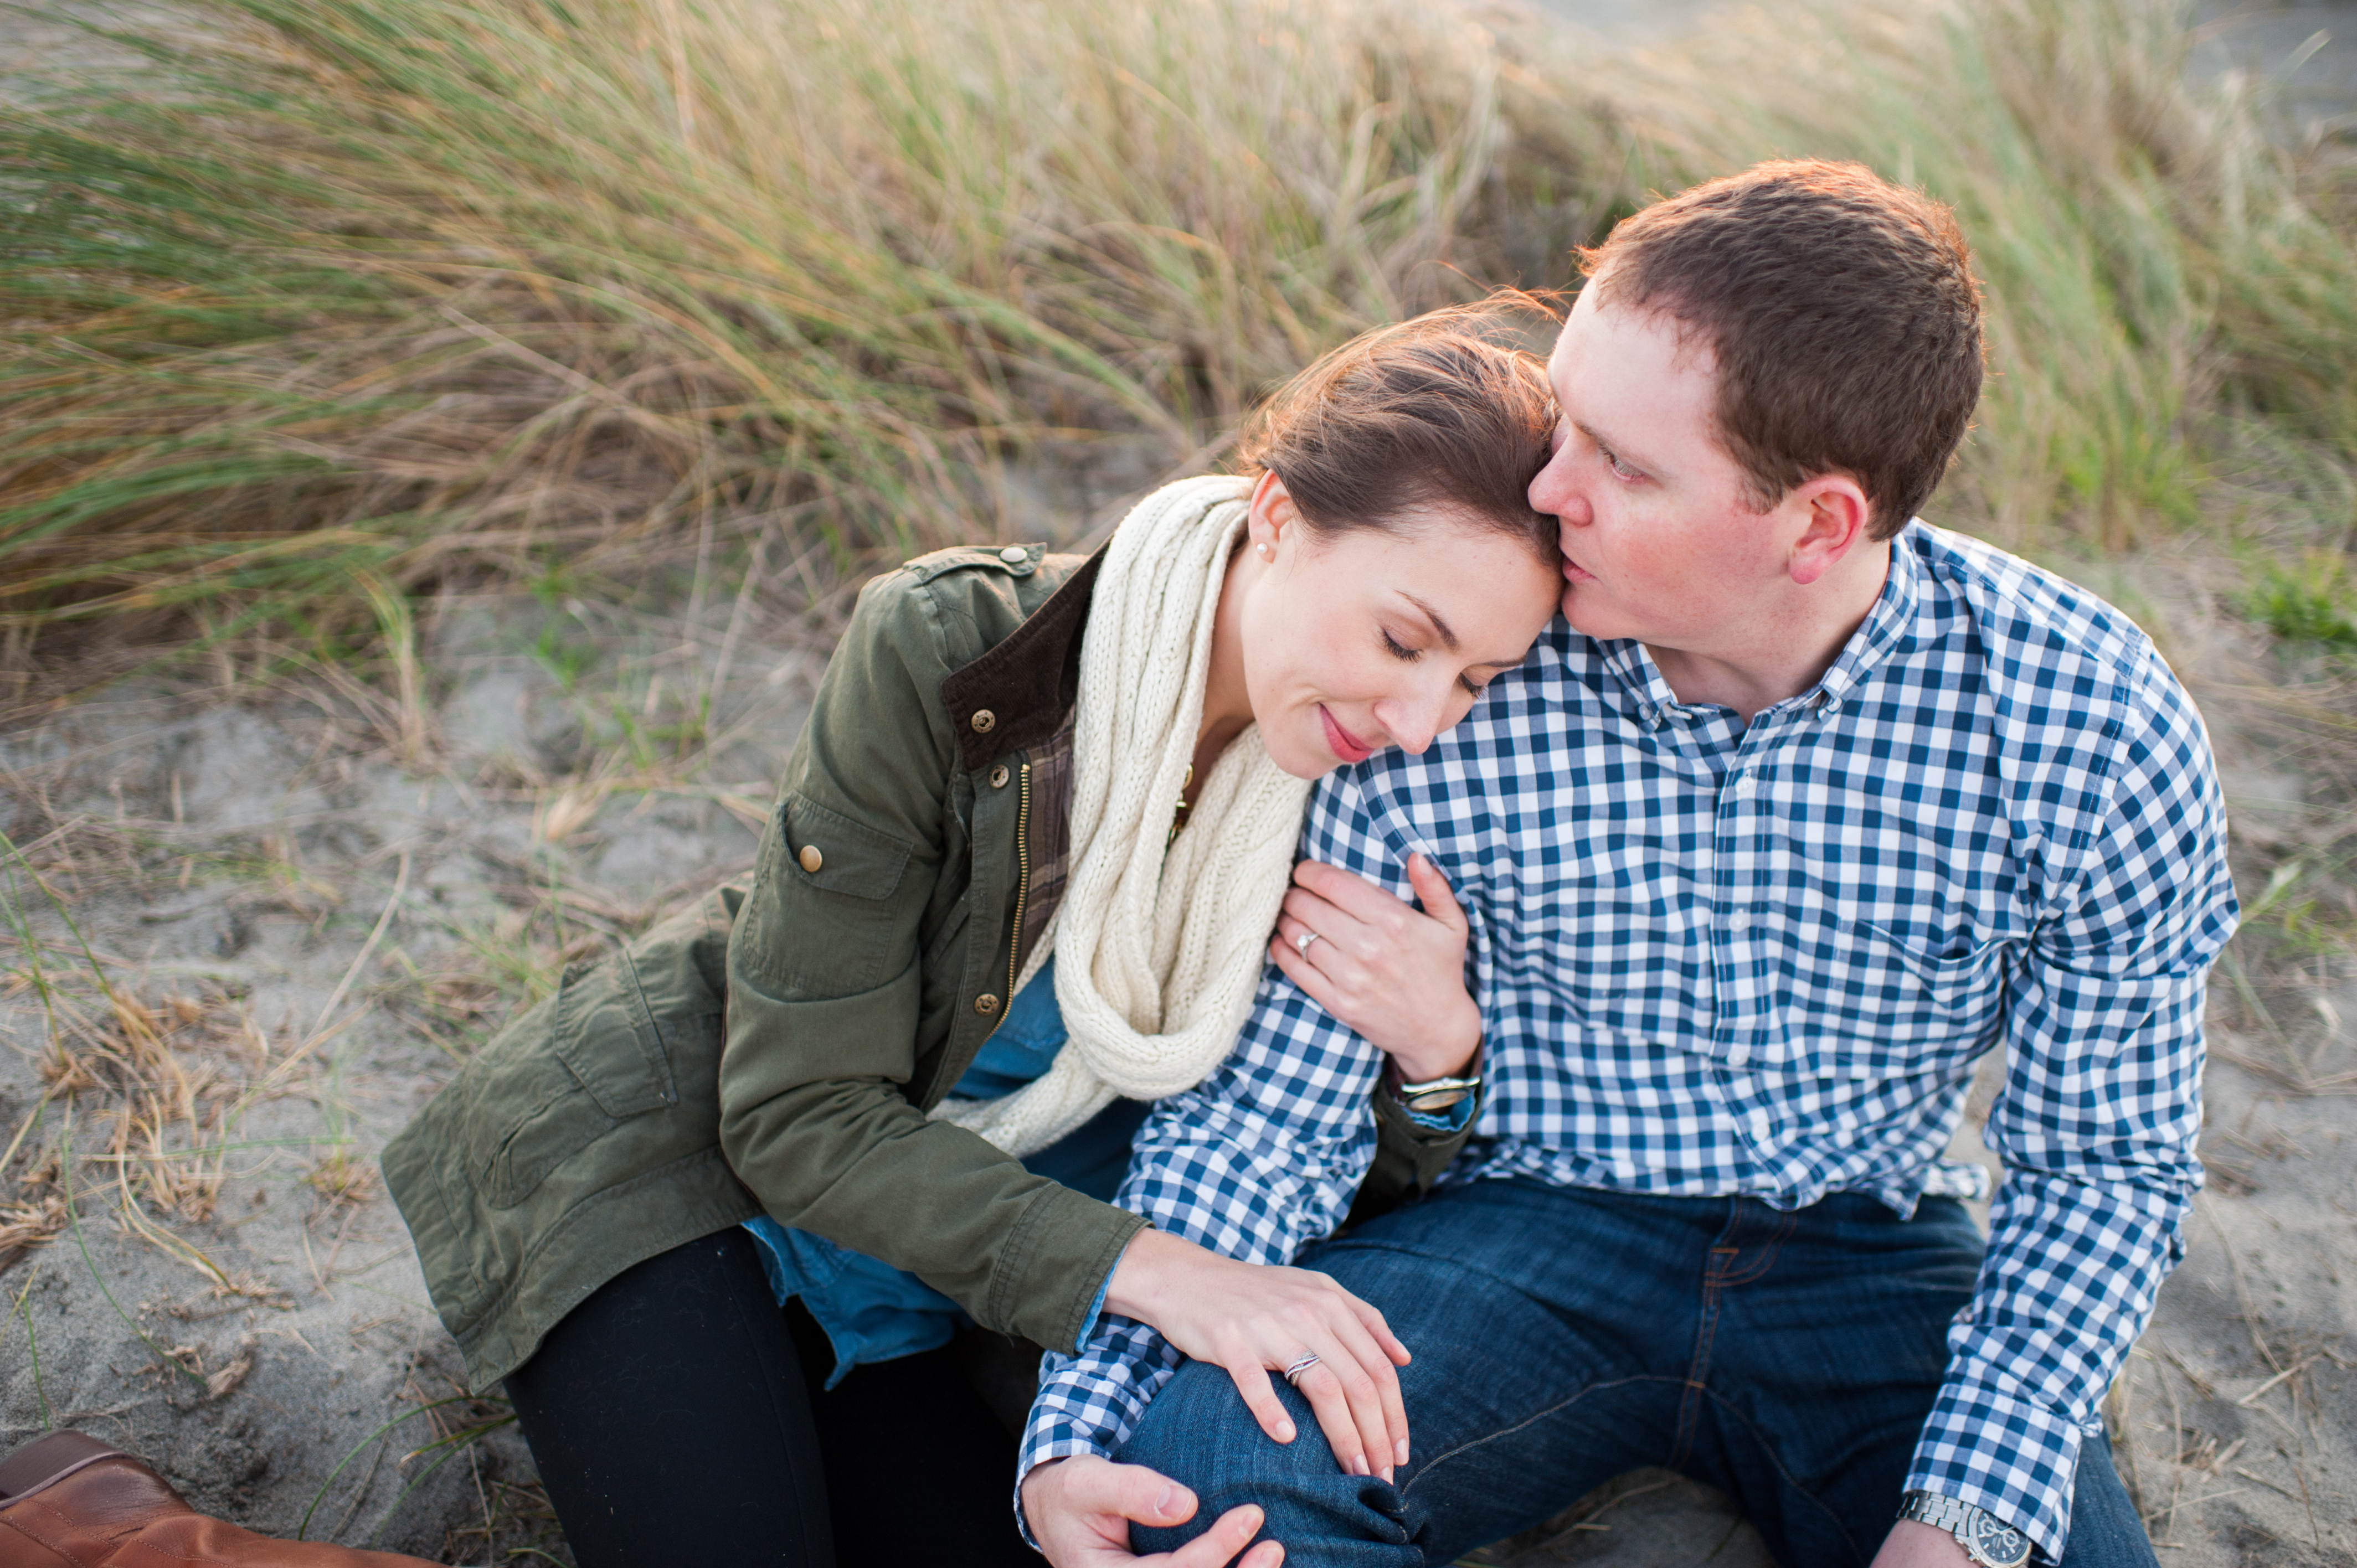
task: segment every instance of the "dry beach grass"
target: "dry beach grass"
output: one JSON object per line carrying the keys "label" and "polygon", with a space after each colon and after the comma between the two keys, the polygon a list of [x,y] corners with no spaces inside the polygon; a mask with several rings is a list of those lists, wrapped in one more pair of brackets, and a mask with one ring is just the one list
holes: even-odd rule
{"label": "dry beach grass", "polygon": [[[210,0],[167,9],[6,8],[44,47],[0,71],[0,1444],[69,1421],[147,1451],[201,1505],[270,1530],[394,1545],[448,1562],[567,1559],[499,1404],[465,1398],[371,1156],[462,1057],[554,974],[743,861],[851,587],[879,563],[942,539],[1089,536],[1156,478],[1218,461],[1220,434],[1275,381],[1356,327],[1500,284],[1562,284],[1566,252],[1651,189],[1784,151],[1859,157],[1958,204],[1990,288],[1995,377],[1978,435],[1932,511],[2086,581],[2152,629],[2204,707],[2226,768],[2247,920],[2213,987],[2207,1191],[2187,1257],[2109,1407],[2129,1481],[2169,1564],[2348,1563],[2357,1556],[2357,171],[2343,122],[2284,119],[2259,76],[2189,76],[2187,16],[2159,0],[2004,0],[1726,12],[1700,34],[1636,48],[1503,5],[881,0],[854,11],[791,0]],[[1631,1477],[1493,1556],[1519,1563],[1759,1563],[1757,1540],[1716,1500],[1658,1476]]]}
{"label": "dry beach grass", "polygon": [[0,250],[0,666],[22,703],[70,687],[132,628],[222,645],[262,633],[397,639],[395,600],[435,584],[597,560],[706,527],[819,544],[833,574],[918,544],[1017,525],[1021,467],[1071,444],[1126,440],[1159,470],[1206,463],[1241,410],[1315,351],[1365,324],[1500,283],[1562,284],[1567,251],[1650,189],[1793,149],[1863,158],[1956,203],[1981,252],[2000,373],[1950,504],[2013,543],[2085,538],[2110,549],[2201,516],[2203,456],[2185,437],[2231,426],[2330,466],[2357,446],[2346,367],[2357,340],[2345,145],[2270,135],[2264,93],[2244,76],[2190,80],[2183,15],[2166,0],[2020,0],[1738,12],[1688,42],[1628,56],[1532,13],[1368,0],[1173,0],[1157,5],[880,0],[850,12],[799,0],[211,0],[169,12],[135,11],[60,69],[12,72],[0,183],[16,205]]}

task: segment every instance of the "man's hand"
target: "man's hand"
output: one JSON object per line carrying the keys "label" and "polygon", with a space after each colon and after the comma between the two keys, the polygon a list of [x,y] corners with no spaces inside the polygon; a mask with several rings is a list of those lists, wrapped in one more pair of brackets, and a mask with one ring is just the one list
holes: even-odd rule
{"label": "man's hand", "polygon": [[1224,1368],[1264,1431],[1278,1443],[1291,1443],[1297,1431],[1268,1375],[1313,1354],[1317,1359],[1295,1384],[1311,1405],[1339,1465],[1350,1474],[1391,1476],[1409,1457],[1408,1427],[1395,1369],[1412,1359],[1378,1311],[1319,1272],[1230,1259],[1178,1237],[1150,1229],[1136,1232],[1116,1264],[1107,1288],[1106,1310],[1151,1325],[1184,1355]]}
{"label": "man's hand", "polygon": [[[1312,861],[1297,864],[1269,951],[1279,967],[1331,1015],[1393,1057],[1405,1081],[1416,1082],[1461,1074],[1480,1046],[1480,1011],[1467,989],[1464,969],[1469,928],[1446,877],[1419,853],[1406,864],[1422,911],[1348,871]],[[1300,944],[1313,931],[1319,939],[1302,950]]]}
{"label": "man's hand", "polygon": [[[1223,1568],[1252,1539],[1263,1523],[1263,1509],[1249,1504],[1232,1509],[1201,1536],[1176,1552],[1139,1558],[1129,1550],[1130,1521],[1165,1528],[1183,1523],[1196,1512],[1198,1499],[1185,1487],[1142,1466],[1118,1465],[1094,1455],[1044,1462],[1025,1477],[1020,1487],[1026,1520],[1052,1568],[1106,1568],[1117,1564],[1136,1564],[1143,1568]],[[1285,1555],[1281,1544],[1264,1541],[1234,1568],[1278,1568]]]}
{"label": "man's hand", "polygon": [[1970,1557],[1955,1538],[1946,1531],[1910,1519],[1897,1520],[1871,1564],[1871,1568],[1975,1568]]}

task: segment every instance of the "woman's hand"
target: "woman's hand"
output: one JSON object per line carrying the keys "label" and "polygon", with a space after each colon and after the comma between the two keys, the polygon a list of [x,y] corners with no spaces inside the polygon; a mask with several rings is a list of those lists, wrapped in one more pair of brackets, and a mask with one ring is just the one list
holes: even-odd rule
{"label": "woman's hand", "polygon": [[1106,1310],[1152,1325],[1185,1355],[1223,1367],[1264,1430],[1279,1444],[1292,1442],[1297,1431],[1268,1375],[1316,1356],[1294,1385],[1308,1399],[1340,1465],[1350,1474],[1391,1476],[1409,1456],[1408,1429],[1395,1369],[1412,1359],[1378,1312],[1320,1273],[1232,1260],[1175,1236],[1149,1229],[1136,1233],[1116,1264],[1107,1290]]}
{"label": "woman's hand", "polygon": [[[1247,1504],[1229,1510],[1202,1535],[1176,1552],[1140,1558],[1130,1552],[1129,1526],[1132,1521],[1167,1528],[1183,1523],[1195,1513],[1198,1501],[1189,1490],[1144,1466],[1118,1464],[1091,1454],[1044,1462],[1024,1477],[1020,1488],[1025,1518],[1052,1568],[1114,1568],[1120,1564],[1137,1564],[1141,1568],[1224,1568],[1261,1528],[1262,1509]],[[1264,1541],[1234,1568],[1278,1568],[1285,1555],[1281,1544]]]}
{"label": "woman's hand", "polygon": [[1422,905],[1422,911],[1346,870],[1307,860],[1297,865],[1270,949],[1271,956],[1290,978],[1337,1019],[1393,1057],[1405,1082],[1460,1075],[1480,1047],[1482,1021],[1463,977],[1469,928],[1445,877],[1419,853],[1408,860],[1408,877]]}

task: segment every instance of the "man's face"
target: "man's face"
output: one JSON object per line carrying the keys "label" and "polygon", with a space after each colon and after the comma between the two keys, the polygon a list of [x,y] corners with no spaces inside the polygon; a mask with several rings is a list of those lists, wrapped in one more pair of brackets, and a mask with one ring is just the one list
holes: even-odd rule
{"label": "man's face", "polygon": [[1774,584],[1785,576],[1791,544],[1779,512],[1755,513],[1745,494],[1742,473],[1713,428],[1717,389],[1714,359],[1706,344],[1682,338],[1678,323],[1662,313],[1603,305],[1593,279],[1577,301],[1550,360],[1550,379],[1563,412],[1555,455],[1529,489],[1534,509],[1558,517],[1565,577],[1561,608],[1575,628],[1598,639],[1636,638],[1652,646],[1706,656],[1749,645]]}

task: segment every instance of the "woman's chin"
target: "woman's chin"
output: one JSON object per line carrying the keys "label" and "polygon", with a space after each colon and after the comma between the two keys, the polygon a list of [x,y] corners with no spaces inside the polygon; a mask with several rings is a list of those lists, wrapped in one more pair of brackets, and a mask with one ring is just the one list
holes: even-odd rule
{"label": "woman's chin", "polygon": [[1271,736],[1264,730],[1264,742],[1271,758],[1283,771],[1295,778],[1314,782],[1343,764],[1327,746],[1289,736],[1282,737]]}

